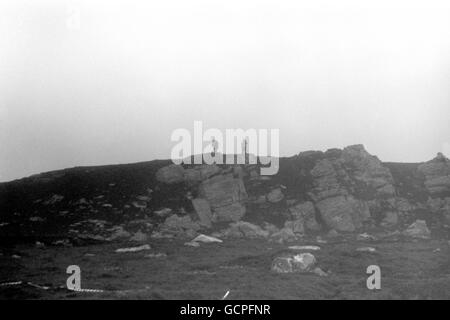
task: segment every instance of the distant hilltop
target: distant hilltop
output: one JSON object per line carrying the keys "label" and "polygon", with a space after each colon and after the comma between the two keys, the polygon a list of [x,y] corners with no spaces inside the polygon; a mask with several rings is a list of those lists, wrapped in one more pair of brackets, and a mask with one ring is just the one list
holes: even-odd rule
{"label": "distant hilltop", "polygon": [[[309,234],[349,233],[375,229],[403,232],[418,219],[431,228],[445,228],[450,222],[450,161],[441,153],[426,163],[384,163],[366,151],[363,145],[354,145],[339,149],[302,152],[295,156],[279,158],[279,171],[274,175],[260,175],[261,164],[205,164],[177,165],[168,160],[158,160],[132,164],[90,167],[80,167],[41,174],[6,183],[0,184],[0,228],[2,236],[29,239],[44,237],[80,239],[79,227],[92,236],[93,241],[110,240],[114,238],[111,232],[121,230],[123,237],[136,231],[129,224],[136,220],[146,220],[147,225],[138,229],[149,236],[162,237],[191,237],[201,232],[209,232],[221,237],[263,237],[277,241],[290,241]],[[90,229],[79,221],[98,220],[110,228]],[[430,236],[426,231],[422,236]]]}

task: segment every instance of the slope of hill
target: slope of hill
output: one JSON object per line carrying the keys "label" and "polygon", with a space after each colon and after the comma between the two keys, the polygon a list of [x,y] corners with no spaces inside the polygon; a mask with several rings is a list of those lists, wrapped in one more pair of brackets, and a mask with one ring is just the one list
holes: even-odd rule
{"label": "slope of hill", "polygon": [[[449,298],[450,278],[449,273],[450,161],[441,155],[428,162],[419,164],[383,163],[359,145],[341,149],[303,152],[295,156],[279,159],[279,172],[272,176],[260,175],[260,164],[232,165],[174,165],[168,159],[124,165],[74,168],[41,174],[0,185],[0,298],[73,298],[218,299],[228,291],[231,299],[410,299]],[[297,253],[304,245],[314,254],[318,266],[313,273],[280,274],[271,270],[271,262]],[[100,289],[93,292],[75,292],[66,289],[67,266],[75,264],[83,269],[82,287]],[[381,266],[383,278],[382,290],[368,290],[366,286],[366,268],[370,265]],[[202,243],[192,240],[200,233],[219,238],[224,242]]]}

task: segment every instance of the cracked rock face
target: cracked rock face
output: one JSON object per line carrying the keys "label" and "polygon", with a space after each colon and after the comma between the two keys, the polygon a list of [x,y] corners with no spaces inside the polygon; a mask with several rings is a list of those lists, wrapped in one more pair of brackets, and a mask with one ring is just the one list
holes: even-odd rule
{"label": "cracked rock face", "polygon": [[315,216],[316,212],[314,205],[310,200],[305,202],[301,203],[289,208],[289,210],[294,222],[298,221],[302,223],[304,229],[311,231],[319,231],[321,228],[317,221]]}
{"label": "cracked rock face", "polygon": [[243,202],[248,198],[243,181],[239,178],[235,178],[231,175],[219,175],[206,180],[202,182],[199,188],[199,193],[201,197],[207,200],[213,211],[213,221],[238,221],[244,216],[246,209]]}
{"label": "cracked rock face", "polygon": [[418,167],[418,171],[425,175],[425,181],[424,183],[427,190],[432,194],[438,194],[444,192],[450,192],[450,160],[445,157],[441,154],[438,154],[438,156],[430,161],[423,164]]}
{"label": "cracked rock face", "polygon": [[316,204],[323,220],[328,227],[339,231],[352,232],[361,227],[362,226],[362,222],[370,218],[370,212],[367,203],[356,199],[351,196],[339,196],[335,197],[332,197],[322,200]]}
{"label": "cracked rock face", "polygon": [[332,157],[321,160],[315,166],[311,172],[314,182],[314,189],[311,195],[316,202],[316,206],[322,219],[328,227],[340,231],[347,231],[351,232],[362,226],[362,223],[370,218],[370,213],[367,201],[358,200],[358,195],[364,198],[378,196],[391,196],[395,194],[395,189],[393,185],[393,178],[389,169],[384,167],[378,158],[369,154],[361,144],[344,148],[342,151],[337,149],[329,152]]}

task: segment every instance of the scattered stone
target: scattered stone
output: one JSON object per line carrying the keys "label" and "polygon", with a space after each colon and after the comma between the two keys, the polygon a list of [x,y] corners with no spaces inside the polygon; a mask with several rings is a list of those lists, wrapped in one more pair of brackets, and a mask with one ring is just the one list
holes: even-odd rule
{"label": "scattered stone", "polygon": [[151,201],[151,197],[143,195],[140,195],[136,196],[136,199],[140,201],[147,202]]}
{"label": "scattered stone", "polygon": [[150,245],[146,244],[141,246],[136,247],[124,248],[116,249],[115,252],[118,253],[122,253],[137,252],[146,250],[150,250],[151,249]]}
{"label": "scattered stone", "polygon": [[50,198],[44,202],[42,202],[46,205],[52,205],[57,203],[63,200],[64,198],[64,196],[56,194],[55,194]]}
{"label": "scattered stone", "polygon": [[361,252],[368,252],[372,253],[376,252],[376,249],[372,247],[359,247],[361,248],[357,248],[356,251]]}
{"label": "scattered stone", "polygon": [[297,236],[295,234],[292,229],[288,228],[284,228],[279,231],[271,235],[271,239],[275,241],[280,243],[287,242],[291,242],[297,240]]}
{"label": "scattered stone", "polygon": [[45,248],[45,244],[39,241],[36,241],[35,243],[35,247],[41,249]]}
{"label": "scattered stone", "polygon": [[322,270],[321,268],[317,267],[312,271],[312,272],[317,275],[321,277],[325,277],[328,276],[328,273]]}
{"label": "scattered stone", "polygon": [[435,248],[437,249],[433,250],[434,253],[440,252],[442,250],[439,248]]}
{"label": "scattered stone", "polygon": [[164,208],[156,211],[154,211],[154,214],[160,217],[165,217],[169,216],[172,212],[172,209],[170,208]]}
{"label": "scattered stone", "polygon": [[185,242],[184,245],[189,246],[195,247],[199,247],[201,245],[197,242],[192,242],[192,241],[190,242]]}
{"label": "scattered stone", "polygon": [[324,244],[329,243],[321,237],[319,236],[316,237],[316,242],[322,244]]}
{"label": "scattered stone", "polygon": [[73,204],[77,206],[85,205],[89,205],[89,202],[84,198],[82,198],[80,199]]}
{"label": "scattered stone", "polygon": [[200,234],[194,239],[190,242],[197,242],[210,243],[215,242],[222,243],[223,241],[217,238],[209,236],[203,235],[205,234]]}
{"label": "scattered stone", "polygon": [[45,220],[46,219],[36,216],[32,216],[34,217],[30,217],[29,220],[29,221],[34,222],[44,222]]}
{"label": "scattered stone", "polygon": [[139,242],[146,242],[148,239],[148,235],[140,231],[138,231],[129,239],[130,241]]}
{"label": "scattered stone", "polygon": [[358,234],[356,238],[356,240],[361,241],[376,241],[377,239],[376,237],[367,233],[361,233],[363,234]]}
{"label": "scattered stone", "polygon": [[280,188],[275,188],[277,189],[274,189],[270,192],[268,193],[266,197],[269,202],[274,203],[280,202],[284,198],[284,194],[282,192]]}
{"label": "scattered stone", "polygon": [[292,250],[298,250],[313,251],[317,251],[321,249],[319,246],[305,245],[307,246],[289,246],[288,248]]}
{"label": "scattered stone", "polygon": [[119,239],[123,239],[131,237],[131,234],[127,231],[121,226],[116,226],[108,230],[109,231],[113,233],[106,239],[109,241],[114,241]]}
{"label": "scattered stone", "polygon": [[87,241],[100,242],[109,241],[108,239],[100,235],[97,235],[85,233],[83,234],[79,234],[77,237],[78,239]]}
{"label": "scattered stone", "polygon": [[146,209],[147,207],[147,203],[143,201],[133,201],[132,204],[135,208],[142,210]]}
{"label": "scattered stone", "polygon": [[314,268],[316,263],[316,258],[310,253],[303,253],[297,255],[285,257],[279,257],[275,258],[272,264],[271,270],[277,273],[292,273],[296,272],[303,273],[311,272]]}
{"label": "scattered stone", "polygon": [[72,247],[72,244],[69,239],[64,239],[62,240],[58,240],[53,242],[52,245],[58,246],[71,247]]}
{"label": "scattered stone", "polygon": [[430,238],[431,233],[427,226],[426,222],[423,220],[417,220],[412,224],[404,231],[403,230],[403,235],[415,238],[428,239]]}

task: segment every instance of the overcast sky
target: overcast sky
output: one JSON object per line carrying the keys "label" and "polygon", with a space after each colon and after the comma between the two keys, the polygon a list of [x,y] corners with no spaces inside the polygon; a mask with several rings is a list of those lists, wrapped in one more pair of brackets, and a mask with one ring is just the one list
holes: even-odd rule
{"label": "overcast sky", "polygon": [[371,1],[373,5],[363,5],[361,1],[249,1],[181,0],[147,1],[39,1],[1,0],[0,5],[0,182],[41,172],[75,166],[136,162],[169,157],[173,142],[169,141],[172,131],[178,128],[193,129],[194,120],[202,120],[206,128],[280,128],[280,155],[292,155],[305,150],[320,150],[360,143],[383,161],[426,161],[440,151],[450,151],[450,6],[443,1]]}

